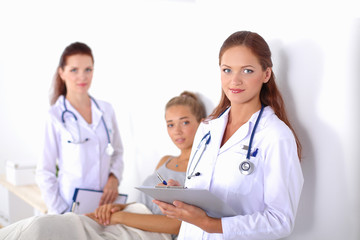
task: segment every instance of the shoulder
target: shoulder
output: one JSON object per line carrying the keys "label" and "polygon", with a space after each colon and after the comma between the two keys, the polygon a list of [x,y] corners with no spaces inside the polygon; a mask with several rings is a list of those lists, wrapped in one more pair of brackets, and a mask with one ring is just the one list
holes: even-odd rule
{"label": "shoulder", "polygon": [[96,105],[97,104],[100,108],[101,109],[111,109],[113,108],[111,104],[108,102],[103,100],[97,99],[93,97],[92,98]]}
{"label": "shoulder", "polygon": [[62,115],[65,109],[64,108],[64,100],[63,96],[60,96],[54,104],[49,107],[47,114],[47,119],[50,120],[57,120],[61,121]]}
{"label": "shoulder", "polygon": [[[275,115],[271,108],[268,108],[272,111],[264,111],[264,116],[259,124],[259,133],[257,130],[255,136],[257,139],[259,146],[261,146],[263,154],[267,158],[271,159],[271,162],[277,161],[276,158],[280,161],[283,159],[297,159],[297,147],[295,138],[290,128],[282,121]],[[275,159],[270,156],[276,156]]]}
{"label": "shoulder", "polygon": [[95,104],[103,113],[111,115],[114,115],[114,111],[113,107],[109,102],[92,97],[93,100]]}
{"label": "shoulder", "polygon": [[264,161],[270,164],[280,164],[284,167],[285,166],[290,166],[294,164],[298,164],[299,160],[297,152],[297,147],[295,137],[293,133],[289,127],[281,120],[277,116],[269,106],[268,111],[264,112],[264,118],[260,121],[259,126],[259,132],[256,131],[255,138],[258,138],[258,142],[259,150],[261,149],[260,154],[264,156]]}
{"label": "shoulder", "polygon": [[170,155],[165,155],[167,156],[162,157],[158,163],[156,167],[157,170],[159,168],[166,163],[168,159],[174,157]]}
{"label": "shoulder", "polygon": [[281,120],[278,117],[270,107],[266,107],[264,112],[264,116],[263,121],[260,122],[262,130],[266,132],[266,134],[267,134],[273,138],[294,138],[293,134],[290,128]]}

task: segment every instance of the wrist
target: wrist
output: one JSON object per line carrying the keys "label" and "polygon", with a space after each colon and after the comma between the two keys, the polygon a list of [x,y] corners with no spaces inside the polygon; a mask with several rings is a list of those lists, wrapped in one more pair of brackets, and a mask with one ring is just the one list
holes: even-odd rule
{"label": "wrist", "polygon": [[199,227],[203,229],[205,231],[209,233],[222,233],[222,227],[221,218],[214,218],[207,216],[202,220],[200,227],[199,225]]}
{"label": "wrist", "polygon": [[111,216],[111,223],[114,224],[122,224],[123,222],[123,217],[124,215],[122,211],[120,211],[113,213]]}
{"label": "wrist", "polygon": [[119,184],[118,178],[112,173],[110,173],[108,179],[110,179],[117,182]]}

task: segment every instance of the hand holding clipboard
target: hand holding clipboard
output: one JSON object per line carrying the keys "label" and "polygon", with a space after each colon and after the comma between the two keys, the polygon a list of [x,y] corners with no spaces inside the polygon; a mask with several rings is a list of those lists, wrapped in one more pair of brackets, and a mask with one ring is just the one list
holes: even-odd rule
{"label": "hand holding clipboard", "polygon": [[185,188],[178,186],[160,186],[152,187],[146,186],[137,187],[135,188],[154,198],[155,199],[172,204],[176,200],[199,207],[206,211],[209,216],[218,218],[222,217],[231,216],[235,216],[237,213],[224,202],[212,193],[205,189],[191,189]]}

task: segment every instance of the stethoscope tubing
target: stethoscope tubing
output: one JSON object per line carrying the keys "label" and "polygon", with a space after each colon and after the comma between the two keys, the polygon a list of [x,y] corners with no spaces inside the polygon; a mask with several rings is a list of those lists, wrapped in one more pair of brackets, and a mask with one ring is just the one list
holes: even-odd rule
{"label": "stethoscope tubing", "polygon": [[263,106],[262,104],[261,109],[257,118],[253,129],[251,135],[248,148],[247,155],[246,159],[250,160],[251,150],[253,140],[255,133],[256,130],[258,125],[264,109],[264,104]]}
{"label": "stethoscope tubing", "polygon": [[[211,140],[211,136],[210,131],[208,133],[204,135],[199,144],[190,162],[187,174],[189,179],[193,176],[197,166],[202,156]],[[202,151],[197,162],[196,163],[191,174],[189,176],[189,169],[190,169],[193,162],[194,158],[196,155],[198,151],[201,147],[201,145],[204,140],[207,136],[209,136],[205,143],[204,149]],[[195,174],[195,175],[199,176],[196,174]]]}
{"label": "stethoscope tubing", "polygon": [[[72,115],[77,123],[78,125],[78,119],[76,115],[71,111],[67,109],[66,103],[66,99],[64,95],[63,97],[64,102],[63,100],[64,109],[66,109],[62,112],[61,119],[63,124],[65,124],[65,117],[64,117],[66,113],[68,113]],[[111,144],[109,131],[106,124],[103,116],[101,116],[101,120],[105,129],[106,134],[107,136],[108,144]],[[97,108],[101,111],[101,110],[98,104],[92,96],[89,96],[92,101],[93,101]],[[81,137],[80,134],[80,129],[79,132],[79,137]],[[87,141],[88,139],[84,140]],[[79,125],[78,128],[79,130]]]}
{"label": "stethoscope tubing", "polygon": [[[205,134],[198,145],[196,150],[190,162],[189,167],[187,173],[187,178],[190,179],[194,176],[198,176],[201,174],[198,172],[194,174],[194,173],[199,162],[211,139],[211,135],[210,130],[209,132]],[[246,175],[250,174],[253,170],[254,169],[249,169],[254,165],[250,162],[251,150],[252,145],[256,130],[265,107],[262,103],[261,108],[261,109],[257,118],[253,129],[250,137],[246,160],[240,163],[241,164],[240,166],[247,162],[248,166],[252,166],[247,170],[241,171],[242,174]],[[208,136],[208,138],[205,143],[205,145],[190,175],[189,174],[190,169],[193,163],[193,161],[199,149],[200,149],[203,142]],[[219,115],[219,117],[223,115],[223,114],[226,110],[224,112]]]}

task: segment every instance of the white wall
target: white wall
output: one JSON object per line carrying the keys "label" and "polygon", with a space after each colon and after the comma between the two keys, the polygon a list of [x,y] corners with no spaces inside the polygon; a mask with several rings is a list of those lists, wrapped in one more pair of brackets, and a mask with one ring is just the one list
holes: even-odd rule
{"label": "white wall", "polygon": [[83,41],[92,48],[95,56],[95,74],[91,92],[95,97],[111,102],[115,108],[125,148],[126,169],[120,190],[130,194],[130,199],[134,199],[137,193],[132,187],[140,185],[145,176],[149,175],[162,155],[177,153],[166,133],[164,118],[164,105],[168,99],[185,90],[197,92],[203,96],[209,110],[217,104],[220,94],[220,87],[217,55],[220,46],[227,36],[238,30],[250,30],[260,33],[269,43],[273,52],[274,68],[292,121],[302,141],[304,157],[302,164],[305,182],[294,234],[287,239],[331,240],[346,239],[359,239],[359,169],[359,126],[360,32],[360,20],[355,1],[265,1],[192,0],[70,1],[23,1],[0,1],[0,174],[4,174],[5,161],[15,159],[36,161],[40,156],[44,116],[49,106],[48,97],[51,80],[63,48],[74,41]]}

